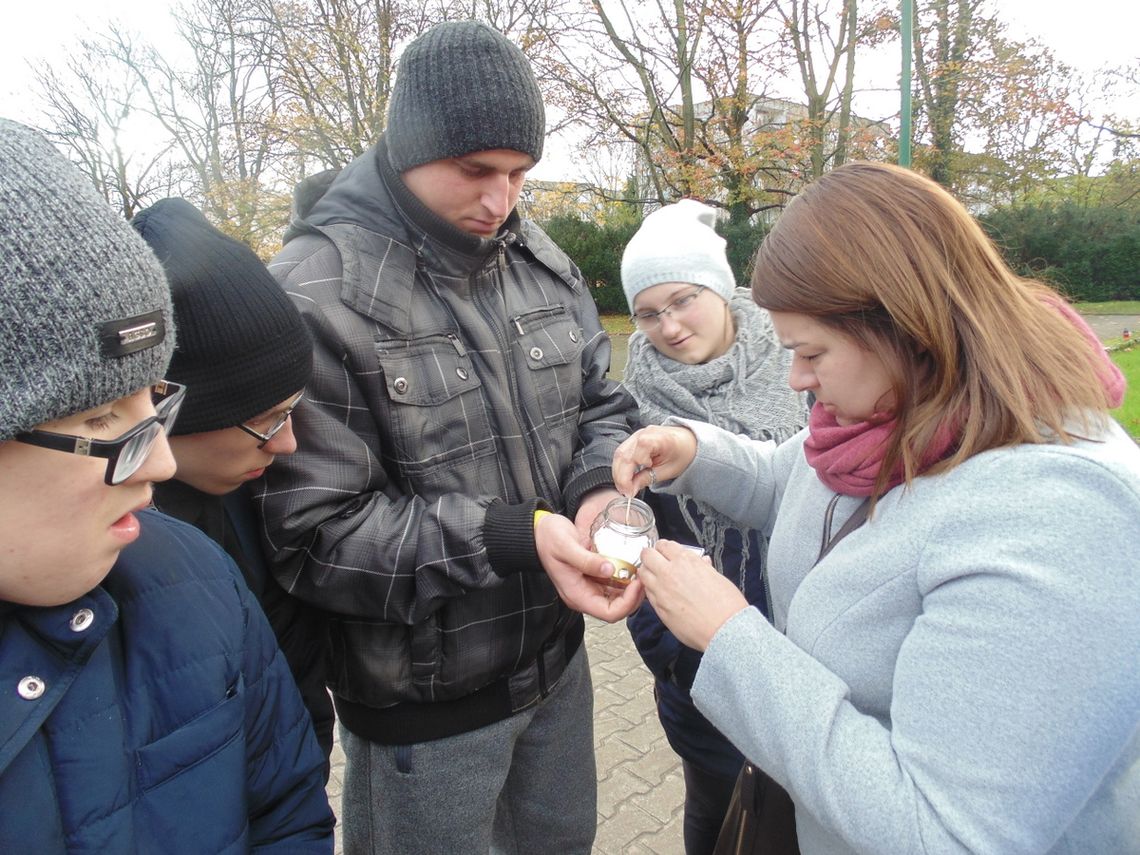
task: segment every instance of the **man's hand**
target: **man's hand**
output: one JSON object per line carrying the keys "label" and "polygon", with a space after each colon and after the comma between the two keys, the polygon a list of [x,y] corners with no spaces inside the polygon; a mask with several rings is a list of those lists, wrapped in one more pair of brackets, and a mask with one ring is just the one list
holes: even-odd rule
{"label": "man's hand", "polygon": [[536,548],[542,564],[562,600],[573,609],[611,623],[623,618],[635,610],[642,600],[643,590],[636,580],[624,589],[611,587],[607,583],[613,572],[613,566],[608,560],[587,548],[588,532],[584,538],[569,518],[555,514],[542,516],[535,529]]}
{"label": "man's hand", "polygon": [[642,581],[651,604],[664,624],[685,645],[703,653],[713,636],[728,619],[749,605],[743,594],[733,583],[718,572],[708,560],[672,541],[660,540],[654,549],[643,550],[638,578]]}

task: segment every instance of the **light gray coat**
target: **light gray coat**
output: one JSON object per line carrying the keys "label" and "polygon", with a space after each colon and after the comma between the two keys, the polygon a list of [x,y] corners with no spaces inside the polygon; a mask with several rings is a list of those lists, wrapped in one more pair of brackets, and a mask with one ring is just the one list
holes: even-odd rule
{"label": "light gray coat", "polygon": [[[700,438],[697,459],[681,477],[658,489],[695,495],[769,532],[774,627],[751,607],[734,616],[714,635],[692,689],[698,708],[749,757],[788,789],[795,802],[802,853],[1140,853],[1140,450],[1114,422],[1098,441],[1016,447],[981,453],[949,472],[886,493],[868,523],[846,537],[815,567],[826,506],[834,495],[807,464],[802,447],[807,431],[776,449],[697,423],[687,423]],[[838,529],[861,500],[842,496],[833,519]]]}

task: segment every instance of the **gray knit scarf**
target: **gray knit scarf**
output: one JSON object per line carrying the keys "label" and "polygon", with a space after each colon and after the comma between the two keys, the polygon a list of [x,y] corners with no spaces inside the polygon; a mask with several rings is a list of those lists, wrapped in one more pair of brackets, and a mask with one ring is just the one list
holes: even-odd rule
{"label": "gray knit scarf", "polygon": [[[808,419],[806,398],[790,389],[787,383],[792,355],[780,345],[767,312],[753,302],[749,289],[737,287],[729,304],[736,328],[736,340],[726,353],[704,364],[689,365],[669,358],[656,349],[642,331],[631,335],[624,382],[639,404],[643,423],[659,424],[670,415],[702,421],[756,439],[784,442],[804,427]],[[738,525],[712,508],[687,496],[678,496],[679,504],[688,527],[712,558],[715,566],[721,567],[725,530]],[[689,510],[693,504],[703,518],[699,525]],[[743,565],[748,565],[748,555],[743,555]]]}

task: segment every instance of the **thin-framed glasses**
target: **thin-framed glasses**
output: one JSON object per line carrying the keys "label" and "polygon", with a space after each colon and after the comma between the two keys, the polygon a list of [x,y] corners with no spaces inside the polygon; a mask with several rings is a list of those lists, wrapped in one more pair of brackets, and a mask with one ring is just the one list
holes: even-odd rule
{"label": "thin-framed glasses", "polygon": [[138,471],[149,455],[157,439],[164,431],[168,433],[175,421],[185,396],[186,389],[184,385],[167,381],[162,381],[152,387],[152,397],[156,414],[145,419],[114,440],[101,440],[35,429],[15,436],[16,441],[44,448],[85,456],[108,459],[104,482],[112,486],[122,484]]}
{"label": "thin-framed glasses", "polygon": [[634,313],[630,318],[641,331],[652,331],[659,327],[662,316],[674,317],[681,314],[691,307],[699,296],[708,287],[702,285],[674,300],[659,311],[645,311]]}
{"label": "thin-framed glasses", "polygon": [[283,428],[293,412],[303,399],[304,392],[297,395],[286,408],[275,416],[267,416],[262,420],[251,423],[242,423],[238,425],[241,430],[259,440],[258,448],[262,448]]}

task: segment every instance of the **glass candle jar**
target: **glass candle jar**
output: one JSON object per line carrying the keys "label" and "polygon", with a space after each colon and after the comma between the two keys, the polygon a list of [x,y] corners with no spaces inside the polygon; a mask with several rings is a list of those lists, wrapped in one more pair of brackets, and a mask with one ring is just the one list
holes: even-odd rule
{"label": "glass candle jar", "polygon": [[591,525],[591,545],[594,551],[607,558],[615,567],[609,584],[616,587],[626,587],[636,576],[642,550],[654,546],[658,538],[654,516],[648,505],[641,500],[620,498],[611,500]]}

